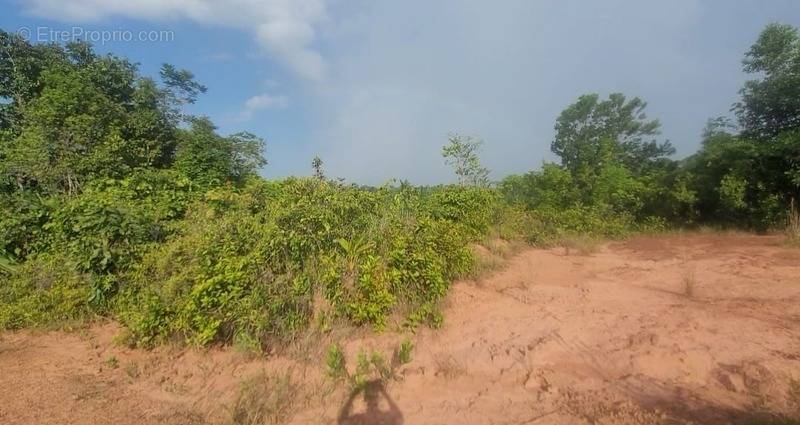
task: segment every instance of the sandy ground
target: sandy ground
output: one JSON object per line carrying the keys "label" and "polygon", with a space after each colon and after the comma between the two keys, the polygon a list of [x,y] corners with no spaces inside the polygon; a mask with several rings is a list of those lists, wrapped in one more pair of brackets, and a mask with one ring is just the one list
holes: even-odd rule
{"label": "sandy ground", "polygon": [[[399,369],[398,379],[367,385],[363,393],[353,394],[324,375],[325,342],[309,337],[278,354],[256,358],[227,349],[196,350],[165,347],[153,351],[131,350],[112,343],[118,328],[111,323],[76,332],[0,333],[0,424],[188,424],[248,422],[235,405],[242,387],[257,401],[238,402],[252,411],[252,402],[265,407],[266,420],[276,423],[451,424],[789,424],[800,417],[800,249],[785,247],[778,236],[692,234],[635,238],[603,245],[591,253],[563,249],[527,250],[511,258],[503,269],[477,282],[457,282],[444,307],[445,324],[440,330],[423,329],[411,337],[415,345],[412,361]],[[345,346],[349,359],[360,349],[388,350],[403,336],[389,331],[376,336],[363,331],[348,337]]]}

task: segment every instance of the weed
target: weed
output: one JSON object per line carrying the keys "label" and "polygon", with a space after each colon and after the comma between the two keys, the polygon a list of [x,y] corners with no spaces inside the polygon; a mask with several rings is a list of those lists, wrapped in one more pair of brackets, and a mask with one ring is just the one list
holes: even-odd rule
{"label": "weed", "polygon": [[126,364],[123,370],[124,370],[125,374],[131,378],[137,378],[141,375],[141,371],[137,363],[133,362],[129,362],[131,363]]}
{"label": "weed", "polygon": [[406,338],[400,344],[395,350],[393,356],[393,364],[402,365],[410,363],[412,359],[412,351],[414,346],[410,339]]}
{"label": "weed", "polygon": [[328,350],[326,360],[327,372],[330,377],[338,380],[347,377],[348,375],[346,367],[346,360],[343,352],[341,348],[338,344],[332,344]]}
{"label": "weed", "polygon": [[388,363],[380,351],[373,350],[367,351],[362,348],[357,352],[355,370],[351,373],[347,368],[345,355],[337,343],[329,348],[326,361],[328,376],[336,380],[346,380],[353,391],[360,391],[368,382],[386,382],[393,379],[398,379],[397,369],[404,364],[410,363],[413,346],[410,340],[404,339],[393,351],[391,359]]}
{"label": "weed", "polygon": [[240,387],[232,409],[232,422],[237,425],[281,424],[287,422],[301,396],[301,387],[292,379],[292,371],[290,370],[282,374],[273,376],[263,373],[257,375],[243,382]]}
{"label": "weed", "polygon": [[793,198],[790,203],[790,207],[788,215],[786,230],[788,240],[790,244],[800,246],[800,211],[797,207]]}
{"label": "weed", "polygon": [[693,298],[695,294],[696,280],[694,271],[691,270],[684,273],[683,280],[682,279],[683,287],[683,295],[689,298]]}
{"label": "weed", "polygon": [[792,378],[790,381],[789,386],[788,394],[789,406],[792,410],[795,415],[800,415],[800,380]]}
{"label": "weed", "polygon": [[435,376],[442,376],[449,380],[457,378],[464,375],[466,372],[466,368],[451,355],[441,355],[434,358],[435,367]]}
{"label": "weed", "polygon": [[566,235],[561,240],[561,245],[565,248],[567,256],[574,252],[574,253],[581,256],[587,256],[596,253],[599,248],[599,242],[595,238],[583,235]]}
{"label": "weed", "polygon": [[105,364],[109,367],[113,369],[115,369],[119,367],[119,363],[118,359],[114,356],[112,355],[105,360]]}
{"label": "weed", "polygon": [[356,390],[362,388],[366,382],[370,380],[371,364],[370,359],[367,354],[363,349],[360,349],[357,355],[355,374],[351,375],[351,381],[352,387]]}

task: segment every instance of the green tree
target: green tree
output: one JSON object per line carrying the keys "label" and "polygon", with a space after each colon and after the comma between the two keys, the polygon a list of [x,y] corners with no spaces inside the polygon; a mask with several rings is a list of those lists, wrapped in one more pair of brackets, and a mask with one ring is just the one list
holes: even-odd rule
{"label": "green tree", "polygon": [[32,45],[19,36],[0,30],[0,100],[0,130],[7,129],[12,129],[21,108],[40,93],[42,86],[40,82],[40,74],[52,65],[66,60],[66,55],[62,48],[54,44],[40,44]]}
{"label": "green tree", "polygon": [[556,135],[551,145],[551,150],[561,158],[562,163],[575,177],[578,184],[585,185],[608,164],[613,162],[620,163],[629,169],[635,175],[642,175],[665,161],[666,157],[675,152],[669,142],[658,142],[655,138],[659,133],[660,123],[656,120],[648,120],[644,111],[647,103],[636,97],[628,101],[622,93],[612,93],[607,100],[601,100],[597,94],[582,95],[576,102],[565,109],[557,119],[555,127]]}
{"label": "green tree", "polygon": [[6,173],[12,177],[19,187],[30,186],[52,193],[63,191],[72,194],[76,193],[87,178],[117,175],[125,171],[127,151],[122,137],[123,109],[92,83],[87,72],[64,66],[52,68],[43,72],[41,78],[43,88],[40,95],[32,100],[23,108],[20,118],[18,135],[8,140],[3,148]]}
{"label": "green tree", "polygon": [[461,185],[486,187],[489,183],[489,169],[481,165],[479,154],[483,141],[474,137],[455,134],[449,136],[449,144],[445,145],[442,150],[442,155],[445,159],[447,164],[452,167]]}
{"label": "green tree", "polygon": [[[165,65],[162,69],[162,87],[150,78],[141,77],[135,64],[113,55],[97,55],[88,43],[46,44],[32,45],[19,37],[0,31],[0,190],[23,189],[29,188],[48,193],[77,193],[85,182],[100,177],[120,178],[140,167],[168,168],[172,165],[176,148],[178,125],[186,118],[181,112],[181,106],[195,101],[197,95],[205,91],[205,87],[196,82],[190,72]],[[233,152],[243,154],[232,157],[234,171],[242,169],[245,174],[255,166],[247,161],[255,157],[246,151],[256,142],[253,135],[240,135],[230,140],[238,147]]]}
{"label": "green tree", "polygon": [[238,133],[228,137],[222,137],[216,133],[216,128],[208,118],[194,118],[191,122],[191,128],[180,132],[175,161],[175,169],[199,184],[205,186],[213,186],[228,182],[241,183],[249,176],[254,175],[260,167],[266,165],[266,160],[263,156],[264,144],[263,140],[250,133]]}
{"label": "green tree", "polygon": [[745,136],[760,139],[770,139],[785,131],[796,129],[800,126],[800,39],[797,28],[788,25],[770,24],[762,32],[745,56],[742,66],[745,72],[758,75],[762,78],[747,81],[740,91],[741,100],[733,106]]}
{"label": "green tree", "polygon": [[312,159],[312,163],[311,163],[314,174],[314,177],[320,180],[324,180],[325,178],[323,170],[323,163],[322,159],[318,156],[316,156]]}

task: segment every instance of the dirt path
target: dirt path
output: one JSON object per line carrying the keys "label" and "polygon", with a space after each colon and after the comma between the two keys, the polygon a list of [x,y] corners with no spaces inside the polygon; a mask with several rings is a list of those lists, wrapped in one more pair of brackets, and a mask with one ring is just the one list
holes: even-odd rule
{"label": "dirt path", "polygon": [[[320,344],[298,344],[290,356],[257,360],[228,350],[199,351],[163,348],[152,352],[129,350],[113,345],[114,324],[79,333],[8,333],[0,336],[0,424],[92,424],[221,423],[235,416],[234,398],[243,381],[272,376],[271,385],[258,398],[270,402],[282,394],[292,402],[287,411],[272,414],[275,423],[494,424],[666,424],[789,423],[800,414],[800,250],[783,247],[779,237],[695,234],[637,238],[603,246],[595,253],[584,255],[557,250],[527,250],[511,259],[506,268],[479,282],[456,283],[444,308],[445,324],[440,330],[421,330],[414,338],[413,360],[399,371],[402,378],[376,390],[376,401],[368,413],[361,396],[353,401],[354,418],[338,419],[349,396],[344,388],[334,387],[323,377],[324,347]],[[361,347],[387,348],[400,337],[386,332],[378,336],[350,336],[345,351],[352,355]],[[275,374],[289,369],[305,377],[295,385],[281,385]]]}

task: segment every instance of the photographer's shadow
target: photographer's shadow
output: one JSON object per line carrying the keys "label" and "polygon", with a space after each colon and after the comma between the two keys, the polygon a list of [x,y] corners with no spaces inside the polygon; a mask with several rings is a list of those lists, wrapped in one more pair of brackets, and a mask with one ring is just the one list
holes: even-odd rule
{"label": "photographer's shadow", "polygon": [[[338,425],[401,425],[403,422],[403,417],[398,407],[387,393],[383,384],[380,380],[374,380],[366,383],[363,388],[352,392],[345,404],[341,408],[338,418]],[[357,413],[352,412],[355,398],[363,393],[366,411]],[[385,400],[388,407],[388,410],[381,410],[380,407],[381,398]]]}

